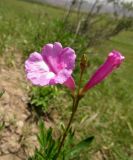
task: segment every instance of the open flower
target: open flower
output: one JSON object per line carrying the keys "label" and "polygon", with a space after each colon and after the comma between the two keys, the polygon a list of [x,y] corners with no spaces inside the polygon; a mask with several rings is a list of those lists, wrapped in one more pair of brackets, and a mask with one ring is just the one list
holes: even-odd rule
{"label": "open flower", "polygon": [[114,70],[119,67],[122,62],[123,61],[125,57],[121,55],[122,54],[117,51],[111,51],[113,52],[109,53],[108,57],[104,64],[100,66],[98,70],[95,72],[91,78],[84,87],[82,91],[83,92],[84,92],[93,87],[97,84],[101,82],[103,80]]}
{"label": "open flower", "polygon": [[75,88],[75,84],[73,79],[71,75],[75,65],[75,57],[76,59],[75,51],[72,49],[68,47],[64,48],[62,46],[59,42],[55,42],[54,44],[46,44],[43,48],[41,52],[41,54],[36,52],[32,53],[26,61],[25,63],[25,67],[27,75],[27,79],[31,81],[34,85],[43,86],[48,85],[63,84],[67,86],[69,88],[73,90]]}

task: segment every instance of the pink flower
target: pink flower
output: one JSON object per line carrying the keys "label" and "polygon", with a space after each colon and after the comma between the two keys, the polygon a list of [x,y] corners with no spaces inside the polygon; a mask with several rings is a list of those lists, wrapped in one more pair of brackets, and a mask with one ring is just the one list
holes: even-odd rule
{"label": "pink flower", "polygon": [[72,90],[75,89],[75,84],[73,79],[71,75],[75,65],[75,60],[76,56],[74,50],[68,47],[64,48],[62,46],[59,42],[55,42],[54,44],[46,44],[43,48],[41,52],[41,54],[36,52],[32,53],[26,61],[25,63],[25,67],[27,75],[27,79],[31,81],[34,85],[43,86],[48,85],[63,84],[65,85]]}
{"label": "pink flower", "polygon": [[98,70],[95,72],[91,78],[84,87],[82,92],[84,92],[93,87],[97,84],[101,82],[103,80],[114,70],[119,67],[122,62],[123,61],[125,57],[121,55],[122,54],[117,51],[111,51],[113,52],[109,53],[108,57],[104,64],[100,66]]}

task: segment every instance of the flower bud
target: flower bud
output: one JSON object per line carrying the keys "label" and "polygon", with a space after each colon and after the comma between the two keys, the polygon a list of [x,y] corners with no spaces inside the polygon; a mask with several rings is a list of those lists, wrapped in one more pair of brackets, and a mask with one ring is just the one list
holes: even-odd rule
{"label": "flower bud", "polygon": [[82,93],[83,93],[89,89],[93,87],[97,84],[101,82],[103,80],[110,74],[112,73],[112,71],[119,67],[122,62],[125,58],[125,57],[121,55],[122,54],[117,51],[111,51],[113,52],[109,53],[108,57],[104,64],[99,67],[99,69],[95,72],[91,78],[84,87],[82,91]]}
{"label": "flower bud", "polygon": [[88,60],[86,54],[83,54],[81,58],[80,66],[81,70],[82,71],[83,71],[87,68],[88,62]]}

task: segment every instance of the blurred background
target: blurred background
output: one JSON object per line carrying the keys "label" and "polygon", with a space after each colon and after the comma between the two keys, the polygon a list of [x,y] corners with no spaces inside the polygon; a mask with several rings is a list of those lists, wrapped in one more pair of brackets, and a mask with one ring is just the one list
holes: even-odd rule
{"label": "blurred background", "polygon": [[71,112],[71,98],[67,89],[64,90],[62,86],[54,87],[45,87],[41,88],[33,86],[27,82],[24,70],[24,62],[30,54],[35,51],[40,52],[42,47],[48,43],[61,42],[64,47],[68,46],[74,49],[77,55],[76,66],[73,75],[77,84],[79,77],[79,71],[80,61],[82,54],[86,54],[89,60],[88,67],[84,75],[83,84],[87,81],[93,72],[102,64],[108,53],[114,49],[120,51],[125,57],[125,61],[120,68],[116,71],[103,82],[90,90],[81,102],[76,116],[73,125],[75,129],[76,142],[89,135],[94,135],[95,139],[91,147],[74,159],[91,160],[133,160],[133,74],[133,0],[0,0],[0,89],[0,160],[6,160],[13,159],[20,160],[25,159],[34,153],[34,148],[38,146],[36,135],[38,132],[38,122],[41,117],[44,121],[47,128],[51,127],[55,129],[54,137],[58,137],[61,126],[64,122],[66,124]]}

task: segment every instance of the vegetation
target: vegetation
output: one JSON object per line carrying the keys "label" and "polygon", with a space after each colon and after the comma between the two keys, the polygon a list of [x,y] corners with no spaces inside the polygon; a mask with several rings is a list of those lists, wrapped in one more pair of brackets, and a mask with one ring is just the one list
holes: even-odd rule
{"label": "vegetation", "polygon": [[[90,148],[84,151],[78,158],[85,160],[92,159],[92,160],[100,153],[103,159],[114,160],[131,160],[133,156],[133,152],[132,149],[133,145],[131,141],[133,137],[133,100],[132,102],[133,96],[132,92],[133,88],[132,82],[133,78],[132,74],[133,70],[133,57],[132,53],[133,49],[133,30],[132,25],[128,26],[126,29],[120,28],[121,33],[114,33],[114,29],[117,26],[114,20],[108,16],[104,15],[99,16],[95,14],[94,20],[101,19],[102,17],[102,21],[98,22],[94,29],[86,34],[82,32],[75,34],[75,27],[72,21],[76,13],[73,12],[66,27],[62,21],[65,11],[61,9],[52,7],[47,5],[42,5],[34,3],[27,3],[26,1],[14,0],[0,0],[0,32],[1,36],[0,43],[0,57],[8,53],[6,52],[12,52],[11,48],[17,48],[19,52],[17,53],[23,55],[23,60],[25,60],[30,53],[34,51],[40,52],[43,45],[50,42],[60,41],[65,46],[69,46],[75,49],[78,56],[77,65],[73,75],[78,83],[79,61],[82,54],[86,53],[89,59],[89,63],[88,68],[84,77],[83,84],[89,79],[88,75],[91,75],[102,62],[108,53],[113,49],[119,50],[126,58],[123,66],[106,80],[88,92],[85,98],[81,101],[79,109],[76,116],[74,125],[76,129],[75,133],[76,137],[76,145],[84,137],[88,137],[88,135],[94,135],[95,139]],[[60,92],[54,88],[43,88],[43,89],[31,87],[30,95],[30,104],[37,107],[41,106],[42,112],[47,110],[47,113],[53,107],[58,110],[60,123],[67,123],[66,120],[70,114],[69,106],[71,106],[70,101],[71,97],[67,97],[67,91],[62,91],[60,85],[59,88]],[[109,26],[112,32],[107,38],[108,33],[103,37],[98,37],[105,33],[103,27],[105,22],[113,22],[113,25]],[[52,132],[49,128],[48,133],[51,139],[52,143],[55,143],[51,136]],[[42,142],[41,137],[38,137],[41,145]],[[41,99],[44,95],[45,102]],[[49,104],[49,99],[53,99],[54,99]],[[88,36],[89,33],[98,33],[96,34],[91,34]],[[99,33],[96,31],[100,27]],[[132,21],[129,18],[127,22]],[[121,24],[125,25],[122,20]],[[96,42],[94,43],[88,43],[89,42]],[[39,126],[43,129],[43,126]]]}

